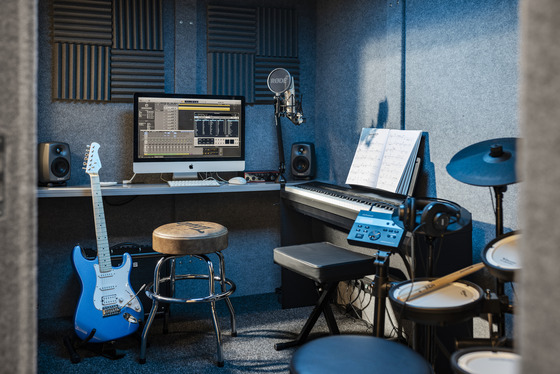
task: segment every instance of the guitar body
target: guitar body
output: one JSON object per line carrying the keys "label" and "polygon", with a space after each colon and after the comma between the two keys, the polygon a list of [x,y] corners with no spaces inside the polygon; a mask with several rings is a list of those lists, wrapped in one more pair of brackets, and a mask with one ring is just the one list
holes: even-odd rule
{"label": "guitar body", "polygon": [[[76,333],[82,340],[87,339],[91,342],[101,343],[118,339],[133,333],[138,329],[140,322],[143,318],[143,308],[130,285],[130,272],[132,265],[132,258],[127,252],[123,256],[123,264],[106,272],[100,271],[98,258],[91,260],[85,258],[80,247],[76,246],[73,251],[72,260],[82,285],[82,289],[74,317],[74,325]],[[94,328],[94,336],[89,337]]]}

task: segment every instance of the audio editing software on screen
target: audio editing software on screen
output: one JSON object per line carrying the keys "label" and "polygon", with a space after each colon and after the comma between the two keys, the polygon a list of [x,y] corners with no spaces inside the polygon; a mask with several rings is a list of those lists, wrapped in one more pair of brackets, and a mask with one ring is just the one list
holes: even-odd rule
{"label": "audio editing software on screen", "polygon": [[241,155],[240,142],[240,121],[241,109],[239,104],[225,100],[213,100],[170,98],[148,98],[141,98],[138,104],[139,157],[152,158],[194,156],[202,157],[207,156],[230,157],[237,157]]}

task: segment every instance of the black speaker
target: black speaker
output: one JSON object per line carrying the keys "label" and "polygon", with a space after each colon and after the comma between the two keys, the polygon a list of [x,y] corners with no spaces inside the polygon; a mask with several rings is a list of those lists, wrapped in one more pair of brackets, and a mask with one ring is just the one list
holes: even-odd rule
{"label": "black speaker", "polygon": [[71,169],[71,158],[69,145],[67,143],[59,142],[46,142],[38,144],[38,180],[40,185],[46,185],[50,186],[65,185],[66,181],[70,179]]}
{"label": "black speaker", "polygon": [[430,237],[436,237],[444,235],[449,225],[458,221],[461,216],[461,208],[452,202],[429,198],[421,199],[416,199],[412,197],[408,197],[402,205],[400,205],[398,213],[399,219],[403,222],[405,230],[412,231],[418,229],[422,233]]}
{"label": "black speaker", "polygon": [[[126,242],[128,243],[120,243],[110,248],[112,267],[119,267],[122,263],[122,256],[125,252],[130,254],[133,262],[130,274],[130,285],[133,291],[138,293],[138,297],[143,306],[145,316],[148,317],[152,304],[152,300],[147,297],[145,293],[141,288],[153,282],[154,272],[155,267],[161,256],[150,247]],[[169,282],[160,285],[160,293],[166,295],[170,295],[171,289]],[[161,277],[169,277],[170,271],[169,262],[162,267],[160,273]],[[168,311],[168,304],[160,302],[156,313],[161,314]],[[97,255],[94,252],[94,257]]]}
{"label": "black speaker", "polygon": [[294,178],[299,179],[310,179],[314,177],[315,173],[315,159],[314,144],[303,142],[298,143],[293,143],[291,151],[291,173]]}

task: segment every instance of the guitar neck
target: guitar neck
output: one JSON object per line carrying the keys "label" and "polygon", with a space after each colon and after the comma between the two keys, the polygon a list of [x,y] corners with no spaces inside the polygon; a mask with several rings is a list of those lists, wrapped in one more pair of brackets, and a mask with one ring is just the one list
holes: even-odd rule
{"label": "guitar neck", "polygon": [[108,272],[112,270],[112,267],[110,255],[106,225],[104,213],[102,195],[100,185],[100,180],[99,175],[90,175],[92,196],[94,215],[95,227],[97,242],[97,252],[100,272]]}

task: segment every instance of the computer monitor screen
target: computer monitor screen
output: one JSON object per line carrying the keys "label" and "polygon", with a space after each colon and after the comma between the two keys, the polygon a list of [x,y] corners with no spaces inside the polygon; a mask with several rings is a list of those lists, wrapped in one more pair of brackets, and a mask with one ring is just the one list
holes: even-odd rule
{"label": "computer monitor screen", "polygon": [[197,173],[212,172],[245,171],[245,102],[243,96],[230,96],[142,93],[135,93],[134,98],[134,148],[133,169],[134,173],[174,173],[174,178],[196,178]]}

